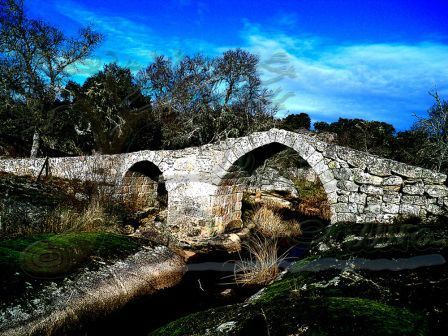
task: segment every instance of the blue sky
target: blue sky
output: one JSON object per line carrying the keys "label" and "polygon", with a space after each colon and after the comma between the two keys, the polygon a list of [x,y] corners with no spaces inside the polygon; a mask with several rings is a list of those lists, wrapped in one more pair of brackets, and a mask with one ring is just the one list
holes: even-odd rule
{"label": "blue sky", "polygon": [[309,113],[313,120],[333,121],[340,117],[379,120],[391,123],[399,130],[408,128],[415,120],[414,114],[423,116],[433,101],[427,92],[435,88],[448,100],[448,0],[339,0],[255,1],[217,0],[211,1],[173,0],[156,1],[54,0],[28,0],[26,4],[31,15],[42,18],[60,27],[69,34],[75,33],[80,26],[89,24],[105,35],[105,41],[87,61],[72,71],[80,83],[89,75],[97,71],[107,62],[116,61],[136,71],[150,63],[155,55],[163,54],[177,59],[183,55],[201,52],[211,56],[220,54],[226,49],[240,47],[260,56],[260,73],[265,83],[276,93],[275,100],[280,106],[279,116],[302,112]]}

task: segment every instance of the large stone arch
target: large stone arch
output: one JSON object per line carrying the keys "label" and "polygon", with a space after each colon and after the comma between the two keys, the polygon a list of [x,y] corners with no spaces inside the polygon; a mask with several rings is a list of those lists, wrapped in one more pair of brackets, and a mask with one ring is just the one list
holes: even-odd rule
{"label": "large stone arch", "polygon": [[239,205],[243,194],[233,186],[226,186],[221,182],[233,165],[239,158],[256,149],[271,143],[279,143],[295,150],[309,164],[319,177],[331,206],[331,223],[344,222],[375,222],[388,223],[399,217],[419,216],[424,217],[447,213],[448,205],[448,189],[445,183],[446,175],[362,152],[321,141],[312,136],[283,130],[271,129],[270,131],[255,133],[243,138],[231,139],[220,145],[225,150],[215,176],[216,191],[212,196],[212,213],[216,226],[223,228],[227,222],[240,218]]}
{"label": "large stone arch", "polygon": [[336,221],[334,205],[337,201],[337,182],[330,167],[331,160],[326,160],[322,153],[316,149],[316,142],[310,141],[309,138],[300,134],[275,129],[267,132],[254,133],[249,136],[237,139],[228,143],[227,149],[223,157],[216,182],[217,188],[212,198],[214,222],[216,227],[222,231],[229,222],[241,219],[241,208],[243,193],[241,189],[236,184],[226,185],[226,179],[237,161],[252,152],[265,146],[275,144],[279,144],[292,149],[298,153],[309,165],[317,175],[324,188],[331,207],[332,222]]}

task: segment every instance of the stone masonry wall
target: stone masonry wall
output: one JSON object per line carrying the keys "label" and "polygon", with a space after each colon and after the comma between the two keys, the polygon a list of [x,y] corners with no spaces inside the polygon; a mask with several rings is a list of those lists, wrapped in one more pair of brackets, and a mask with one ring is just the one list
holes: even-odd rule
{"label": "stone masonry wall", "polygon": [[[326,143],[311,136],[275,129],[269,131],[254,133],[246,137],[230,139],[214,144],[180,150],[146,151],[116,155],[107,155],[83,157],[57,158],[50,159],[50,170],[52,175],[65,178],[87,180],[105,180],[119,187],[125,185],[124,178],[129,170],[136,162],[148,161],[157,166],[162,172],[168,194],[168,223],[180,232],[187,232],[191,235],[201,235],[223,230],[228,222],[241,218],[241,205],[242,193],[241,184],[236,180],[230,185],[226,181],[234,163],[241,157],[259,147],[274,143],[280,143],[295,150],[312,168],[319,178],[327,194],[331,207],[333,223],[347,221],[366,222],[389,222],[397,216],[427,216],[446,213],[448,202],[448,189],[445,184],[446,175],[331,144]],[[45,160],[41,159],[14,159],[0,160],[0,170],[21,175],[37,176]]]}
{"label": "stone masonry wall", "polygon": [[[255,133],[247,137],[236,139],[228,143],[224,161],[220,166],[225,170],[231,169],[235,159],[257,148],[274,142],[283,144],[297,151],[308,163],[317,174],[327,193],[328,199],[331,204],[332,222],[391,222],[396,216],[418,216],[422,217],[446,213],[448,202],[448,189],[445,185],[446,175],[438,173],[425,169],[382,158],[366,153],[322,142],[313,137],[275,129],[268,132]],[[238,218],[241,206],[237,197],[238,192],[233,191],[226,186],[218,187],[213,208],[217,225],[224,226],[230,220]]]}

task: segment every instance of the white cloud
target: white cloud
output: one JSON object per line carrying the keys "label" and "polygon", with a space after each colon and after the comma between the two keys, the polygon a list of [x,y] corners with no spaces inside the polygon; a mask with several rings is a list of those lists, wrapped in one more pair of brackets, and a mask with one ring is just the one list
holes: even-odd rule
{"label": "white cloud", "polygon": [[[56,2],[56,9],[62,14],[73,20],[81,25],[93,25],[93,28],[105,35],[105,39],[96,52],[94,56],[75,68],[71,69],[71,72],[76,74],[77,79],[81,81],[102,68],[105,63],[116,62],[123,66],[127,66],[133,71],[137,71],[145,67],[153,60],[156,55],[162,54],[176,60],[180,59],[185,53],[193,53],[202,51],[217,50],[216,46],[202,40],[194,39],[181,39],[177,37],[164,38],[153,31],[145,20],[150,20],[146,17],[140,17],[135,20],[126,18],[121,16],[110,15],[98,9],[94,12],[69,0]],[[188,5],[188,1],[184,1],[180,0],[184,5]]]}
{"label": "white cloud", "polygon": [[270,87],[279,91],[278,97],[282,104],[281,115],[290,112],[309,112],[314,119],[335,119],[339,117],[355,117],[385,120],[401,127],[408,127],[413,121],[412,113],[424,113],[431,103],[431,99],[426,93],[436,86],[442,93],[448,91],[448,45],[437,43],[423,42],[415,44],[371,44],[331,45],[317,38],[309,37],[302,38],[264,32],[258,27],[247,23],[242,35],[246,43],[246,48],[260,55],[262,77]]}
{"label": "white cloud", "polygon": [[[83,79],[100,69],[105,62],[116,61],[136,71],[150,63],[156,54],[163,54],[177,60],[185,54],[203,52],[209,55],[216,55],[230,48],[241,47],[259,55],[261,60],[260,72],[265,83],[277,93],[276,98],[281,105],[279,117],[289,113],[308,112],[314,120],[333,120],[339,117],[355,117],[388,121],[401,128],[408,127],[413,121],[412,113],[424,113],[432,102],[427,92],[436,87],[448,99],[448,45],[439,43],[424,41],[414,44],[382,43],[338,45],[316,36],[292,36],[280,32],[266,31],[246,20],[241,30],[242,44],[230,46],[218,46],[211,41],[196,39],[183,39],[176,37],[163,37],[150,28],[149,18],[138,18],[134,20],[119,16],[111,16],[99,10],[91,11],[69,0],[63,0],[55,4],[60,12],[75,21],[83,25],[93,23],[95,27],[106,35],[106,39],[94,58],[88,60],[77,68],[77,78]],[[279,19],[279,26],[289,26],[297,25],[294,15],[283,14]],[[186,6],[190,5],[190,1],[178,0]]]}

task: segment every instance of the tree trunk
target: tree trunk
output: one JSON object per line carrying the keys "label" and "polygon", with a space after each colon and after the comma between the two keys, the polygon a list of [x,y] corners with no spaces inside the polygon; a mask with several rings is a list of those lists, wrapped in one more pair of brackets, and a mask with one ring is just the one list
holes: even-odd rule
{"label": "tree trunk", "polygon": [[33,136],[33,141],[30,156],[30,158],[35,158],[39,155],[38,154],[40,143],[40,135],[37,129],[36,129]]}

